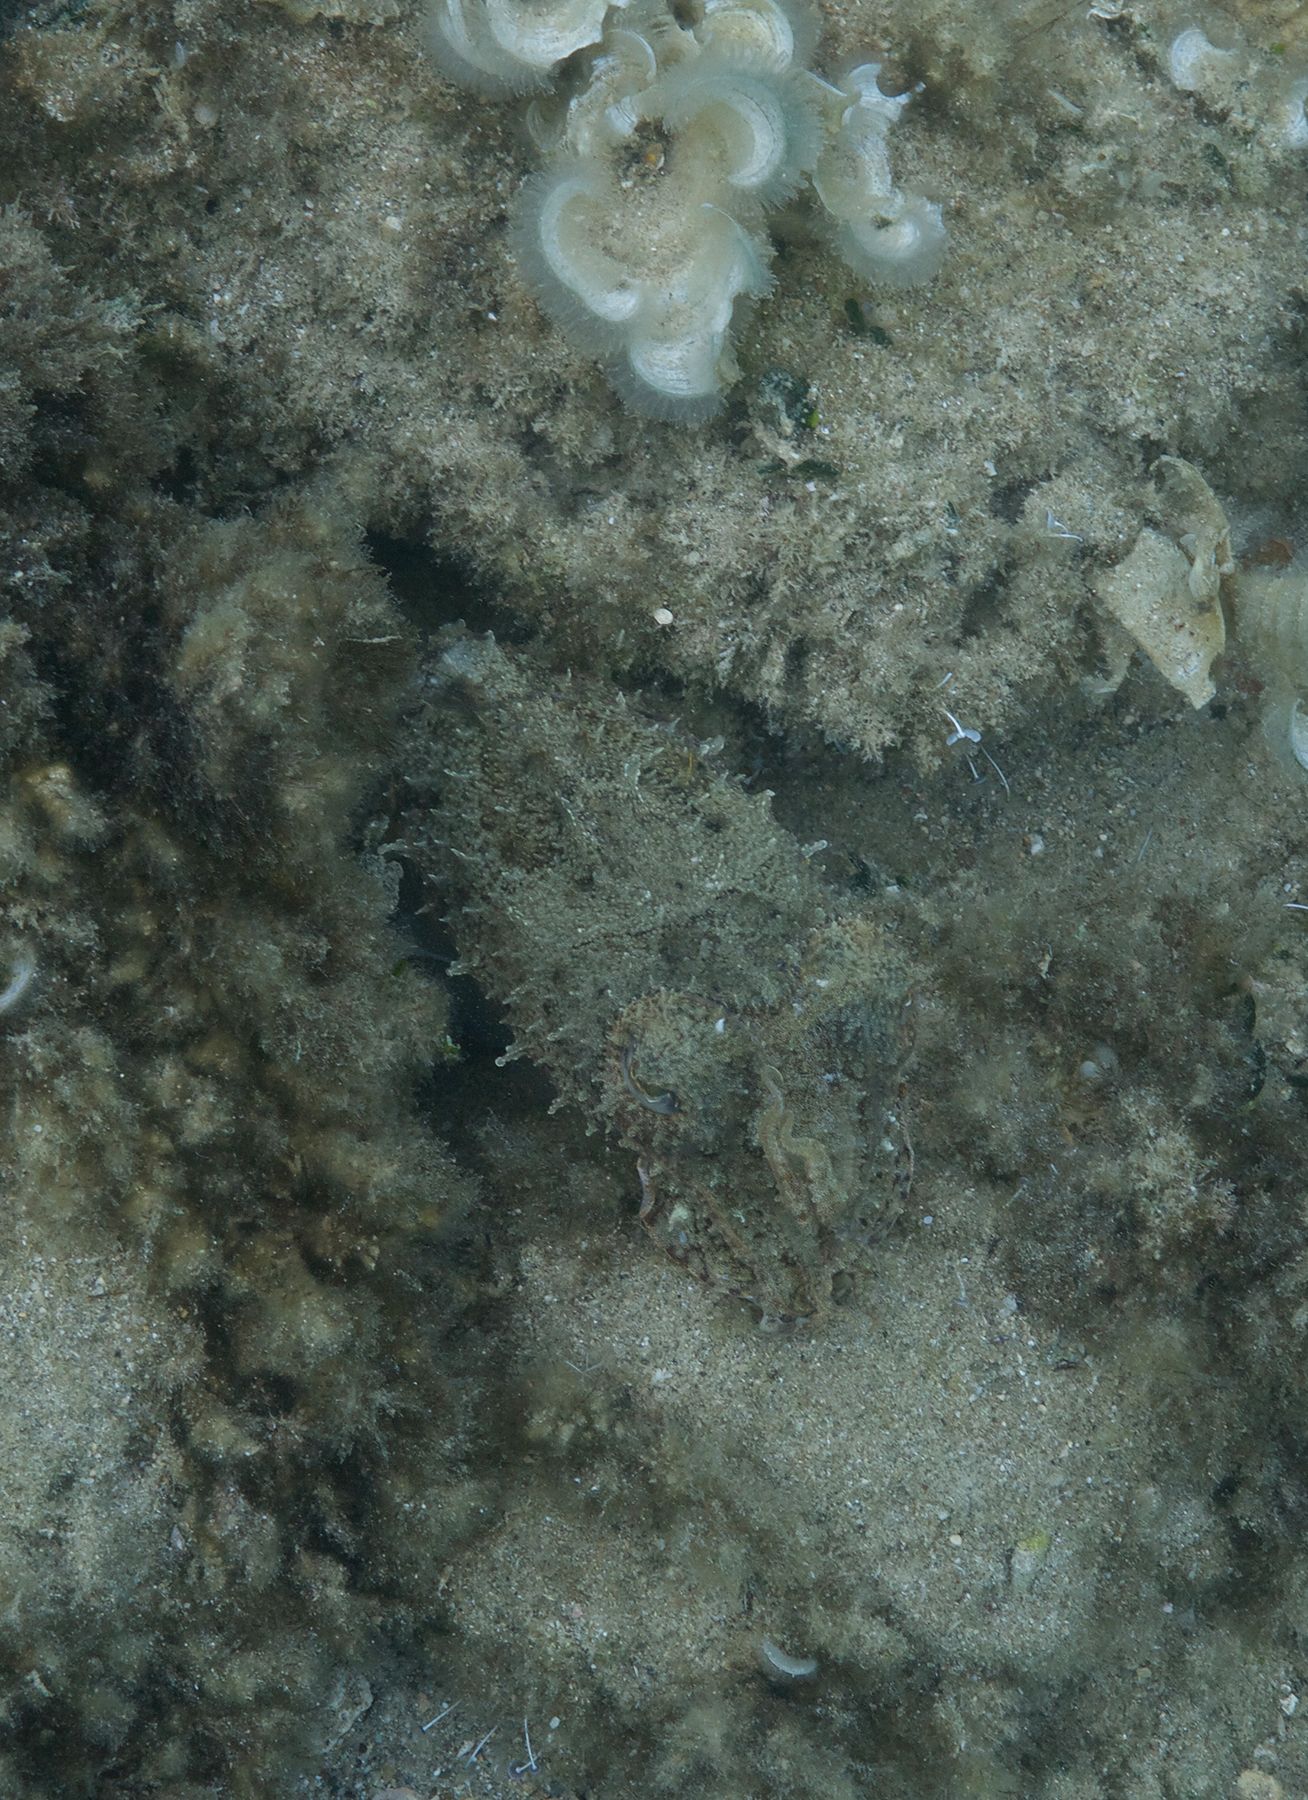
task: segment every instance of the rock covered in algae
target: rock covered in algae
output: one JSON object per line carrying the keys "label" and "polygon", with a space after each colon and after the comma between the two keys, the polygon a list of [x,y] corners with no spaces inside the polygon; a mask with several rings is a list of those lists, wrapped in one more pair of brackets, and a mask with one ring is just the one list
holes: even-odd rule
{"label": "rock covered in algae", "polygon": [[546,1067],[564,1095],[589,1107],[605,1081],[610,1027],[620,1008],[661,986],[728,998],[737,1006],[775,1007],[789,988],[788,958],[826,913],[811,869],[794,840],[772,817],[767,793],[754,793],[715,764],[715,749],[644,713],[639,703],[579,674],[555,672],[512,650],[458,630],[439,642],[429,686],[431,711],[418,714],[412,759],[434,804],[414,819],[465,962],[504,1001],[513,1033],[508,1056],[529,1055]]}
{"label": "rock covered in algae", "polygon": [[714,752],[575,676],[552,680],[528,659],[460,633],[447,640],[435,668],[430,734],[441,746],[432,777],[437,801],[424,855],[465,962],[507,1006],[515,1035],[509,1056],[528,1055],[548,1068],[562,1095],[602,1122],[638,1157],[642,1223],[671,1258],[714,1290],[744,1300],[769,1321],[797,1322],[839,1299],[894,1205],[907,1149],[896,1110],[906,972],[885,930],[866,916],[832,919],[798,846],[771,816],[767,794],[752,795],[714,766]]}
{"label": "rock covered in algae", "polygon": [[740,1011],[694,994],[656,992],[625,1006],[610,1031],[610,1083],[601,1108],[639,1158],[642,1224],[671,1259],[709,1287],[744,1300],[768,1323],[803,1323],[849,1295],[868,1249],[895,1214],[898,1193],[907,1180],[909,1147],[898,1111],[898,1077],[906,1046],[898,1030],[905,1001],[903,971],[883,932],[866,920],[844,920],[813,932],[794,957],[791,988],[774,1009]]}
{"label": "rock covered in algae", "polygon": [[[411,1269],[470,1189],[412,1110],[409,1093],[446,1020],[442,991],[415,969],[389,923],[397,889],[368,820],[409,667],[405,632],[351,521],[348,488],[305,486],[256,515],[245,503],[218,519],[166,472],[194,425],[187,382],[156,378],[169,333],[59,269],[31,220],[3,212],[0,299],[13,365],[0,390],[0,537],[5,553],[4,617],[0,619],[0,1076],[6,1113],[3,1358],[9,1391],[31,1393],[10,1421],[0,1551],[0,1701],[6,1723],[0,1777],[5,1792],[72,1797],[102,1791],[108,1768],[143,1791],[267,1793],[313,1745],[342,1642],[354,1640],[375,1602],[363,1596],[342,1472],[377,1445],[378,1422],[430,1351],[408,1301],[389,1286],[397,1264]],[[399,1488],[369,1503],[379,1521]]]}
{"label": "rock covered in algae", "polygon": [[[94,1245],[86,1203],[108,1207],[133,1266],[116,1325],[148,1303],[175,1316],[138,1364],[139,1421],[167,1415],[156,1446],[105,1421],[87,1443],[147,1541],[135,1546],[52,1489],[70,1473],[41,1458],[7,1549],[26,1598],[5,1651],[12,1701],[3,1775],[16,1793],[105,1784],[257,1795],[275,1789],[344,1659],[414,1652],[415,1687],[458,1667],[505,1711],[496,1746],[567,1697],[547,1784],[819,1796],[882,1788],[1087,1793],[1160,1781],[1196,1793],[1271,1752],[1287,1789],[1304,1788],[1304,1753],[1275,1698],[1296,1666],[1304,1606],[1302,1108],[1301,787],[1278,781],[1246,705],[1140,730],[1135,683],[1095,716],[1073,698],[1089,652],[1096,580],[1156,517],[1137,470],[1171,442],[1238,504],[1297,505],[1304,455],[1292,385],[1266,379],[1297,340],[1298,170],[1282,149],[1163,78],[1168,27],[924,0],[830,19],[843,51],[881,32],[937,90],[906,114],[895,156],[947,201],[966,253],[908,307],[856,292],[798,226],[745,344],[737,411],[694,435],[643,427],[518,299],[501,214],[532,158],[492,117],[428,84],[387,0],[245,9],[105,9],[82,31],[45,5],[4,46],[5,305],[18,380],[0,384],[8,571],[3,852],[11,1168],[46,1257]],[[552,1163],[515,1113],[478,1134],[500,1185],[458,1257],[497,1256],[468,1371],[442,1330],[458,1313],[439,1224],[466,1189],[408,1113],[408,1080],[445,1022],[439,994],[385,924],[396,884],[369,852],[386,834],[398,767],[387,748],[406,649],[358,641],[404,631],[355,541],[363,520],[440,549],[433,587],[466,585],[539,622],[598,730],[621,680],[709,682],[786,734],[796,834],[832,791],[868,866],[909,871],[949,985],[916,1134],[934,1217],[830,1354],[732,1333],[639,1240],[630,1157],[603,1158],[561,1111]],[[762,906],[739,894],[758,968],[661,874],[643,911],[634,856],[619,870],[634,899],[597,960],[700,1001],[747,994],[750,1029],[787,1038],[798,969],[842,930],[764,869]],[[669,1117],[613,1085],[614,1019],[647,989],[586,995],[587,941],[554,965],[488,894],[484,967],[521,971],[513,1014],[591,1120],[614,1092],[640,1155]],[[796,1098],[767,1119],[772,1036],[743,1038],[739,1091],[699,1061],[741,1123],[754,1174],[822,1169]],[[1014,786],[869,773],[856,754],[906,737],[931,766],[948,672]],[[147,1575],[178,1474],[180,1558],[133,1609],[103,1609],[95,1550]],[[822,1658],[812,1712],[756,1686],[759,1631]],[[437,1494],[459,1445],[465,1379],[482,1435],[461,1512],[485,1533],[472,1555],[450,1555],[459,1512]],[[500,852],[495,811],[534,779],[505,753],[469,838]],[[1047,1525],[1055,1544],[1028,1594],[1012,1590],[1012,1550]],[[556,769],[554,787],[604,820],[602,792]],[[324,501],[313,474],[337,450],[352,479]],[[530,847],[543,863],[572,825],[561,807]],[[358,1791],[373,1719],[340,1749]],[[637,1054],[627,1072],[650,1100],[669,1092]],[[396,1738],[433,1766],[415,1709]],[[113,1402],[105,1378],[64,1421]],[[841,747],[818,763],[805,723]]]}

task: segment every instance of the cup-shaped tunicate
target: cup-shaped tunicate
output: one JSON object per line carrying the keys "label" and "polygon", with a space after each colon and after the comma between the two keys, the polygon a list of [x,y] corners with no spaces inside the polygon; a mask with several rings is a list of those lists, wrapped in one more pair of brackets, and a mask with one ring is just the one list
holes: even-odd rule
{"label": "cup-shaped tunicate", "polygon": [[703,21],[698,34],[703,44],[749,56],[776,69],[804,66],[811,51],[816,33],[811,11],[796,0],[782,6],[778,0],[705,0]]}
{"label": "cup-shaped tunicate", "polygon": [[588,164],[562,164],[533,180],[524,190],[514,241],[520,267],[546,309],[575,341],[592,352],[616,352],[640,305],[640,281],[628,258],[613,255],[606,225],[614,200],[599,170]]}
{"label": "cup-shaped tunicate", "polygon": [[628,0],[428,0],[424,40],[433,59],[451,78],[491,95],[508,95],[543,86],[559,63],[585,46],[599,42],[609,8],[624,6]]}
{"label": "cup-shaped tunicate", "polygon": [[813,176],[813,186],[831,218],[836,249],[853,269],[875,281],[905,287],[930,278],[940,266],[947,242],[940,207],[920,196],[899,190],[893,181],[886,139],[888,131],[909,99],[907,95],[887,96],[879,89],[877,63],[856,67],[835,90],[823,86],[827,97],[828,137]]}
{"label": "cup-shaped tunicate", "polygon": [[1308,770],[1308,634],[1308,579],[1294,570],[1280,575],[1256,571],[1243,574],[1238,585],[1235,621],[1237,642],[1264,689],[1263,729],[1270,746],[1281,761]]}
{"label": "cup-shaped tunicate", "polygon": [[652,184],[634,199],[614,173],[581,164],[565,164],[543,174],[527,186],[515,234],[519,264],[546,308],[579,348],[605,359],[614,383],[635,408],[655,416],[695,418],[711,413],[732,370],[728,337],[737,300],[767,292],[767,245],[709,199],[686,192],[686,183]]}
{"label": "cup-shaped tunicate", "polygon": [[739,300],[763,296],[771,285],[765,261],[765,246],[722,209],[705,204],[695,238],[696,253],[672,290],[656,290],[641,309],[626,345],[625,360],[618,361],[611,371],[615,386],[635,409],[666,417],[694,418],[712,413],[736,372],[728,338]]}
{"label": "cup-shaped tunicate", "polygon": [[771,205],[793,192],[803,172],[812,166],[818,147],[817,121],[807,86],[787,73],[741,63],[710,53],[674,69],[648,98],[669,138],[669,152],[695,163],[715,192],[725,187],[731,194]]}
{"label": "cup-shaped tunicate", "polygon": [[660,68],[654,46],[644,33],[610,25],[599,47],[589,59],[585,85],[569,96],[549,96],[532,102],[527,115],[528,129],[539,150],[547,154],[567,154],[584,162],[603,157],[630,139],[638,124],[639,96],[653,88]]}
{"label": "cup-shaped tunicate", "polygon": [[840,221],[836,231],[836,246],[844,261],[857,273],[887,286],[908,287],[927,280],[938,271],[945,253],[947,238],[940,207],[922,196],[896,191],[875,216],[859,221]]}

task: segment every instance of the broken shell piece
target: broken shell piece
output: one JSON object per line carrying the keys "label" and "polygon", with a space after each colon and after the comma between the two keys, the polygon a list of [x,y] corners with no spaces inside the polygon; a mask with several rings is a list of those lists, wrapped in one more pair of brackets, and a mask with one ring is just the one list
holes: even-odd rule
{"label": "broken shell piece", "polygon": [[1100,578],[1096,588],[1101,605],[1122,625],[1163,676],[1197,708],[1207,703],[1216,691],[1210,675],[1211,664],[1225,646],[1225,623],[1215,588],[1210,598],[1198,598],[1191,583],[1193,566],[1183,551],[1161,534],[1145,528],[1126,560]]}
{"label": "broken shell piece", "polygon": [[1164,456],[1155,461],[1152,472],[1160,495],[1161,521],[1191,560],[1189,587],[1195,601],[1202,604],[1217,604],[1221,579],[1234,573],[1229,524],[1223,508],[1199,470],[1180,457]]}

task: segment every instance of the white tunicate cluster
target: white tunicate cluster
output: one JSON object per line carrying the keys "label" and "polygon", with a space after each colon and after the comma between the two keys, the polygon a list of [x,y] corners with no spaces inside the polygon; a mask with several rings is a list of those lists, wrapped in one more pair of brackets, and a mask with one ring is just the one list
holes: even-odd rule
{"label": "white tunicate cluster", "polygon": [[[729,337],[743,304],[768,292],[771,254],[766,215],[810,177],[838,251],[862,276],[901,286],[930,276],[940,264],[945,235],[939,207],[895,187],[886,134],[908,99],[881,94],[875,64],[864,65],[833,86],[806,68],[814,30],[798,0],[701,0],[692,17],[675,16],[663,0],[553,0],[511,6],[508,0],[431,0],[430,33],[443,69],[478,86],[526,87],[563,62],[557,87],[532,103],[528,123],[546,164],[526,185],[517,210],[514,241],[521,270],[546,309],[581,348],[602,358],[614,384],[633,408],[657,416],[696,419],[714,411],[735,372]],[[505,20],[516,11],[521,29],[510,34]]]}

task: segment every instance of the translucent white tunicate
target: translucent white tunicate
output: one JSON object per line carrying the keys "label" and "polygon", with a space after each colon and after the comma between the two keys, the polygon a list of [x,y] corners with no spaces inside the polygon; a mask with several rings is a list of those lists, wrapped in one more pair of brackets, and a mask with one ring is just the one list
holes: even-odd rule
{"label": "translucent white tunicate", "polygon": [[913,286],[928,279],[938,271],[947,249],[947,234],[940,207],[918,195],[896,195],[894,207],[888,208],[881,218],[856,223],[841,222],[836,235],[837,248],[849,267],[873,281],[896,287]]}
{"label": "translucent white tunicate", "polygon": [[781,72],[755,71],[709,53],[696,62],[682,65],[660,84],[655,103],[670,134],[679,134],[678,154],[698,161],[706,179],[706,196],[725,187],[769,205],[792,191],[803,171],[811,166],[818,150],[817,127],[807,90]]}
{"label": "translucent white tunicate", "polygon": [[491,94],[519,93],[542,84],[560,62],[585,46],[599,42],[609,7],[626,5],[626,0],[428,0],[425,27],[426,48],[440,67],[454,79]]}
{"label": "translucent white tunicate", "polygon": [[1300,701],[1296,699],[1291,705],[1289,713],[1288,738],[1290,752],[1301,768],[1308,771],[1308,716],[1304,712]]}
{"label": "translucent white tunicate", "polygon": [[759,297],[771,286],[761,246],[727,214],[709,207],[697,265],[687,270],[682,291],[674,294],[650,292],[626,347],[626,365],[613,370],[619,390],[637,409],[666,417],[703,415],[715,408],[727,377],[735,371],[730,362],[728,340],[737,300],[744,296]]}
{"label": "translucent white tunicate", "polygon": [[812,177],[814,188],[833,220],[836,248],[853,269],[872,280],[903,287],[928,279],[940,266],[948,240],[940,207],[921,196],[901,191],[894,183],[886,135],[910,97],[884,95],[878,85],[879,65],[867,64],[853,70],[837,90],[827,89],[828,135]]}
{"label": "translucent white tunicate", "polygon": [[711,413],[735,372],[730,340],[742,306],[770,289],[767,215],[812,175],[838,248],[852,267],[874,280],[900,285],[923,279],[937,267],[946,241],[939,207],[894,185],[885,136],[909,99],[880,92],[876,63],[859,66],[837,86],[818,79],[806,67],[817,31],[813,0],[699,0],[676,10],[667,0],[425,0],[430,52],[447,74],[487,93],[542,91],[527,112],[528,130],[546,166],[524,186],[516,210],[512,239],[522,275],[548,312],[583,352],[599,358],[624,398],[641,412],[690,419]]}
{"label": "translucent white tunicate", "polygon": [[534,240],[547,276],[553,279],[566,302],[577,306],[581,319],[593,319],[597,332],[606,327],[619,328],[634,319],[639,306],[639,292],[625,264],[604,249],[599,219],[607,203],[603,186],[593,171],[581,167],[561,169],[541,187]]}
{"label": "translucent white tunicate", "polygon": [[1237,60],[1234,52],[1220,50],[1209,41],[1202,30],[1193,27],[1183,31],[1173,40],[1168,53],[1168,71],[1173,85],[1182,91],[1197,92],[1225,72],[1226,67]]}
{"label": "translucent white tunicate", "polygon": [[784,70],[806,59],[814,37],[812,17],[806,9],[794,3],[784,7],[775,0],[705,0],[703,25],[700,35],[704,43],[750,57],[761,65]]}
{"label": "translucent white tunicate", "polygon": [[1308,99],[1308,80],[1297,80],[1286,94],[1284,105],[1284,143],[1292,149],[1302,149],[1308,147],[1308,113],[1305,109],[1305,103]]}
{"label": "translucent white tunicate", "polygon": [[883,207],[895,191],[886,136],[886,122],[880,110],[856,102],[843,108],[839,128],[829,136],[814,172],[813,185],[823,205],[838,219],[866,218],[876,208]]}
{"label": "translucent white tunicate", "polygon": [[617,387],[636,409],[658,416],[703,417],[715,407],[730,369],[729,334],[737,301],[768,291],[767,244],[712,202],[689,205],[682,184],[669,184],[666,205],[661,194],[640,196],[635,207],[618,179],[574,163],[546,174],[528,188],[514,237],[520,266],[543,304],[579,348],[605,359]]}
{"label": "translucent white tunicate", "polygon": [[554,150],[553,166],[524,189],[514,233],[519,266],[546,308],[580,348],[603,359],[616,386],[634,408],[659,416],[702,417],[714,409],[734,369],[729,340],[738,304],[768,291],[770,246],[760,227],[764,211],[789,195],[816,160],[821,140],[814,83],[797,72],[740,45],[761,20],[770,32],[783,15],[775,0],[722,0],[705,43],[663,14],[655,25],[643,0],[637,0],[618,29],[610,26],[590,61],[590,77],[559,114],[541,105],[533,113],[533,134]]}

